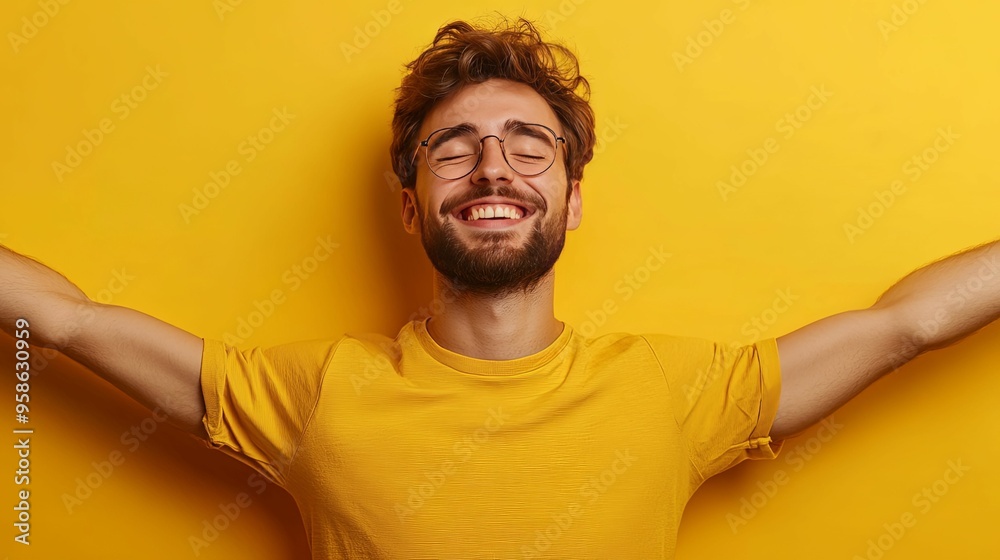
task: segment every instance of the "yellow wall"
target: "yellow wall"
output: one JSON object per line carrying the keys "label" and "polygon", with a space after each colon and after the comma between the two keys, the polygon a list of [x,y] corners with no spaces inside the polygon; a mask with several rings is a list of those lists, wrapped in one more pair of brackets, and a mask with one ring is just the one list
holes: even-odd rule
{"label": "yellow wall", "polygon": [[[0,10],[3,115],[0,241],[62,271],[93,298],[142,310],[201,336],[236,334],[238,327],[274,289],[286,296],[263,323],[241,334],[247,346],[370,331],[391,334],[429,299],[430,268],[419,243],[400,227],[398,190],[387,178],[392,93],[403,69],[445,21],[492,13],[533,17],[578,52],[591,83],[602,144],[583,181],[584,217],[557,266],[557,315],[584,332],[670,332],[739,342],[784,333],[838,311],[867,306],[891,283],[918,265],[997,236],[998,47],[995,28],[1000,5],[981,1],[715,2],[480,1],[310,2],[71,2],[10,0]],[[745,464],[710,481],[692,500],[680,530],[678,558],[875,558],[869,539],[891,547],[883,558],[984,558],[998,553],[994,523],[1000,513],[1000,452],[997,445],[1000,328],[993,326],[954,347],[921,358],[880,382],[834,415],[835,433],[814,429],[787,444],[778,461]],[[305,557],[305,537],[293,500],[281,490],[264,486],[246,467],[156,422],[150,413],[84,369],[58,356],[33,377],[32,531],[30,548],[11,544],[13,453],[2,453],[4,550],[16,558],[186,558],[195,556],[188,540],[243,493],[251,501],[197,558],[293,559]],[[299,284],[284,275],[312,254],[320,237],[340,246]],[[754,153],[762,161],[742,185],[719,188]],[[101,484],[69,512],[64,502],[88,476]],[[648,251],[661,247],[672,255],[659,270],[644,270]],[[8,337],[0,347],[0,368],[12,372],[14,345]],[[884,533],[908,513],[915,523],[897,538]],[[120,460],[107,477],[95,473],[115,452]],[[945,476],[950,461],[969,466],[963,477]],[[7,376],[0,397],[12,409],[13,381]],[[918,496],[924,487],[946,493],[933,503]],[[630,292],[622,287],[629,274],[645,280]],[[267,143],[257,150],[244,143],[254,134]],[[67,154],[68,147],[83,146],[79,162]],[[213,175],[228,186],[205,190]],[[784,290],[792,305],[774,302]],[[287,108],[286,123],[271,117]],[[878,215],[866,222],[858,208]]]}

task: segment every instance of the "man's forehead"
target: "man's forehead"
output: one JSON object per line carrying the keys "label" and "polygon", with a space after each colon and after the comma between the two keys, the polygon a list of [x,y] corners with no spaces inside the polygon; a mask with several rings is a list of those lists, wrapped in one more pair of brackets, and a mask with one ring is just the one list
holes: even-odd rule
{"label": "man's forehead", "polygon": [[543,97],[525,83],[494,79],[477,84],[469,84],[441,101],[429,112],[422,125],[422,131],[425,135],[435,129],[462,125],[485,134],[507,130],[516,122],[545,124],[559,132],[560,124],[555,114]]}

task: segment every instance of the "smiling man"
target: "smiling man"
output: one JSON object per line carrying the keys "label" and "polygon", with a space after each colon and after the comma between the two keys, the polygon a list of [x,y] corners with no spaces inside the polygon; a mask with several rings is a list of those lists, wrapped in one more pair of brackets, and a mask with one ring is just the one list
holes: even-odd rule
{"label": "smiling man", "polygon": [[[554,269],[567,233],[581,224],[583,167],[592,159],[595,136],[588,86],[571,51],[544,41],[528,21],[487,30],[458,21],[440,29],[432,45],[411,63],[397,95],[390,154],[402,186],[402,225],[420,239],[435,270],[434,293],[442,312],[404,324],[394,339],[373,333],[241,350],[214,339],[201,338],[134,310],[94,302],[61,275],[31,259],[0,249],[0,321],[10,334],[18,317],[30,320],[32,342],[61,349],[145,405],[167,411],[170,422],[249,465],[288,490],[298,500],[315,559],[402,558],[672,558],[683,507],[703,481],[747,459],[775,458],[782,440],[807,429],[879,378],[921,353],[958,340],[1000,317],[1000,245],[994,242],[942,260],[902,279],[867,309],[846,311],[782,336],[739,347],[671,335],[614,333],[588,338],[554,316]],[[951,292],[976,280],[959,309],[947,307]]]}
{"label": "smiling man", "polygon": [[[565,129],[548,103],[530,85],[505,79],[491,78],[484,82],[466,85],[435,105],[423,119],[418,133],[423,137],[410,164],[423,164],[424,173],[416,172],[416,186],[403,189],[403,221],[408,232],[420,234],[424,248],[435,269],[435,298],[452,302],[427,325],[435,339],[463,354],[490,359],[509,359],[540,351],[563,330],[563,324],[553,316],[553,267],[563,248],[567,229],[576,229],[581,219],[580,181],[567,179]],[[539,316],[540,321],[523,321],[525,316]],[[413,117],[397,115],[397,121]]]}

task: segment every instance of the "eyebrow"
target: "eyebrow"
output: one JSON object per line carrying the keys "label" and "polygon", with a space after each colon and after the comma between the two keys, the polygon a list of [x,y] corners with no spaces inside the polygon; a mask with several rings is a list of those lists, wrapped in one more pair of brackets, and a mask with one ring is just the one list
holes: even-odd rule
{"label": "eyebrow", "polygon": [[[501,130],[501,134],[502,134],[520,125],[531,124],[514,118],[509,118],[504,124]],[[467,130],[478,133],[479,129],[475,124],[466,121],[453,126],[454,129]]]}

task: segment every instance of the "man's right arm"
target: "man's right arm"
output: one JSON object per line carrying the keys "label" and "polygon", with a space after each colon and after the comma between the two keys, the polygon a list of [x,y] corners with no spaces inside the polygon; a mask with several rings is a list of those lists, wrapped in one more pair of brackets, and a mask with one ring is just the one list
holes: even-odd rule
{"label": "man's right arm", "polygon": [[172,425],[202,438],[207,438],[202,422],[205,406],[200,384],[200,374],[203,343],[199,337],[141,312],[119,306],[102,304],[91,300],[77,287],[59,273],[32,259],[16,253],[0,245],[0,329],[13,335],[17,318],[28,319],[31,345],[53,348],[85,366],[151,410],[160,409]]}

